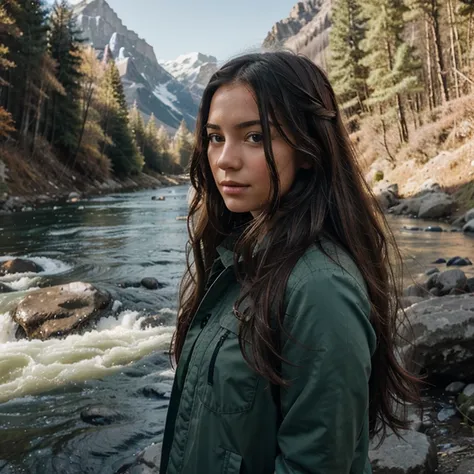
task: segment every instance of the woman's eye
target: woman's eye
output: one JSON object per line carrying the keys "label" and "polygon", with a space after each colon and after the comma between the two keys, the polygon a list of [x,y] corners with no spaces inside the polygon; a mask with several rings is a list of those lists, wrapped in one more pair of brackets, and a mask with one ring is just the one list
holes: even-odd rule
{"label": "woman's eye", "polygon": [[249,134],[247,138],[251,143],[258,144],[262,142],[263,140],[263,135],[259,133],[251,133],[253,134]]}
{"label": "woman's eye", "polygon": [[219,136],[221,135],[214,134],[210,134],[208,137],[209,142],[212,143],[219,143],[223,142],[223,137]]}

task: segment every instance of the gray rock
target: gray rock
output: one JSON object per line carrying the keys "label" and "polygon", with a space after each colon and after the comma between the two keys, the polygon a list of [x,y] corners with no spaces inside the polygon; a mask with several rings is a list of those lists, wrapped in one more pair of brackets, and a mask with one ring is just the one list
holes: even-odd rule
{"label": "gray rock", "polygon": [[433,264],[439,264],[446,263],[446,260],[442,258],[440,258],[435,261],[431,263]]}
{"label": "gray rock", "polygon": [[428,296],[427,293],[427,289],[422,286],[417,284],[413,284],[403,290],[403,296],[406,297],[414,296],[417,297],[423,297],[421,298]]}
{"label": "gray rock", "polygon": [[453,199],[450,195],[442,193],[435,193],[422,201],[418,214],[418,218],[435,219],[447,216],[451,214],[454,207],[455,203]]}
{"label": "gray rock", "polygon": [[6,261],[0,264],[0,276],[11,274],[22,273],[39,273],[45,270],[39,265],[32,261],[19,258],[14,259]]}
{"label": "gray rock", "polygon": [[155,474],[159,472],[159,468],[160,464],[162,448],[162,443],[156,443],[145,449],[145,450],[138,454],[136,461],[132,464],[125,467],[121,468],[118,472],[125,474]]}
{"label": "gray rock", "polygon": [[150,277],[146,277],[141,280],[141,285],[150,290],[155,290],[163,287],[163,285],[159,283],[159,281],[155,278]]}
{"label": "gray rock", "polygon": [[473,208],[466,212],[466,215],[465,213],[464,218],[465,222],[469,222],[470,220],[474,220],[474,208]]}
{"label": "gray rock", "polygon": [[431,275],[430,276],[426,281],[424,284],[424,287],[428,290],[430,290],[436,287],[438,283],[438,278],[440,273],[439,272]]}
{"label": "gray rock", "polygon": [[440,288],[434,287],[430,289],[429,292],[432,296],[437,297],[441,296]]}
{"label": "gray rock", "polygon": [[79,193],[75,192],[71,192],[68,196],[68,198],[69,200],[74,199],[80,199],[81,197]]}
{"label": "gray rock", "polygon": [[388,209],[399,204],[400,200],[398,198],[394,193],[387,189],[383,191],[379,194],[377,196],[378,201],[382,209]]}
{"label": "gray rock", "polygon": [[474,474],[474,458],[470,459],[466,459],[461,462],[457,468],[455,472],[455,474]]}
{"label": "gray rock", "polygon": [[469,397],[470,397],[474,396],[474,384],[472,383],[470,384],[469,384],[464,388],[462,393],[466,396]]}
{"label": "gray rock", "polygon": [[465,383],[458,381],[457,382],[453,382],[446,387],[445,390],[446,392],[451,394],[455,394],[455,395],[459,393],[463,390],[466,385]]}
{"label": "gray rock", "polygon": [[425,228],[425,232],[443,232],[443,231],[442,227],[438,226],[427,226],[429,227]]}
{"label": "gray rock", "polygon": [[154,316],[149,316],[144,319],[142,319],[140,325],[140,329],[152,328],[162,326],[163,324],[162,318],[158,315],[152,315]]}
{"label": "gray rock", "polygon": [[441,271],[437,268],[432,268],[427,270],[426,269],[425,275],[429,276],[440,272]]}
{"label": "gray rock", "polygon": [[448,260],[448,263],[447,261],[446,266],[465,266],[472,265],[472,263],[469,259],[458,256],[457,256]]}
{"label": "gray rock", "polygon": [[0,294],[5,293],[15,292],[14,291],[14,290],[5,284],[0,282]]}
{"label": "gray rock", "polygon": [[392,214],[399,215],[408,215],[417,216],[419,212],[422,198],[418,197],[416,198],[412,198],[404,199],[400,200],[399,205],[393,206],[390,210]]}
{"label": "gray rock", "polygon": [[374,474],[430,474],[435,472],[438,464],[436,447],[432,441],[426,435],[415,431],[409,430],[401,432],[403,439],[397,438],[393,433],[388,435],[384,442],[378,449],[374,449],[377,443],[376,441],[371,443],[369,452],[369,456]]}
{"label": "gray rock", "polygon": [[402,339],[398,342],[404,357],[405,362],[410,369],[416,372],[423,368],[429,381],[441,376],[455,380],[471,378],[474,371],[474,296],[470,295],[461,296],[447,296],[423,301],[410,307],[406,311],[411,327],[404,330],[402,334]]}
{"label": "gray rock", "polygon": [[453,227],[461,229],[465,224],[466,223],[465,218],[466,217],[462,216],[454,220],[451,224]]}
{"label": "gray rock", "polygon": [[23,329],[27,338],[45,340],[52,337],[62,337],[77,331],[100,317],[111,302],[110,294],[100,291],[88,283],[74,282],[68,284],[45,288],[31,292],[21,300],[13,311],[12,317]]}
{"label": "gray rock", "polygon": [[455,409],[451,408],[444,408],[440,410],[440,411],[437,415],[438,421],[443,422],[444,422],[455,416],[457,413]]}
{"label": "gray rock", "polygon": [[468,233],[474,233],[474,219],[472,219],[466,223],[463,228],[463,232]]}
{"label": "gray rock", "polygon": [[441,295],[447,295],[451,290],[456,289],[464,290],[467,282],[467,278],[464,272],[458,269],[453,269],[439,273],[436,285],[441,291]]}
{"label": "gray rock", "polygon": [[474,293],[474,277],[470,277],[472,278],[468,278],[466,284],[466,289],[468,293]]}
{"label": "gray rock", "polygon": [[83,410],[80,415],[81,419],[86,423],[94,425],[108,425],[118,421],[122,419],[122,415],[118,412],[105,406],[96,406],[94,407],[89,407]]}

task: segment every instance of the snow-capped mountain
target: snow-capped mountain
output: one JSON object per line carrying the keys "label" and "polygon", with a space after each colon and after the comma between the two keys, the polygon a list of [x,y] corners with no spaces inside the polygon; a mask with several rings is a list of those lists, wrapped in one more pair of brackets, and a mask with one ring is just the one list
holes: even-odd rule
{"label": "snow-capped mountain", "polygon": [[137,101],[138,108],[145,116],[149,116],[153,113],[159,122],[163,123],[171,131],[176,130],[183,118],[190,128],[194,127],[200,97],[186,85],[182,83],[165,70],[158,62],[152,46],[134,32],[126,27],[118,16],[105,0],[83,0],[75,3],[74,8],[77,18],[78,26],[83,30],[85,38],[101,53],[107,48],[115,59],[120,72],[128,104],[131,105]]}
{"label": "snow-capped mountain", "polygon": [[187,85],[195,98],[199,100],[205,87],[209,81],[210,78],[218,68],[218,60],[213,56],[208,56],[198,52],[193,52],[179,56],[176,60],[164,61],[160,60],[159,63],[174,77]]}
{"label": "snow-capped mountain", "polygon": [[185,83],[199,83],[205,86],[206,75],[208,74],[208,70],[217,70],[217,59],[213,56],[208,56],[198,52],[193,52],[179,56],[176,60],[166,61],[160,60],[159,63],[171,74],[177,79]]}
{"label": "snow-capped mountain", "polygon": [[327,67],[327,54],[329,43],[329,34],[331,26],[331,0],[304,0],[295,4],[287,18],[276,23],[268,34],[262,46],[269,49],[282,46],[306,55],[315,62],[325,68]]}

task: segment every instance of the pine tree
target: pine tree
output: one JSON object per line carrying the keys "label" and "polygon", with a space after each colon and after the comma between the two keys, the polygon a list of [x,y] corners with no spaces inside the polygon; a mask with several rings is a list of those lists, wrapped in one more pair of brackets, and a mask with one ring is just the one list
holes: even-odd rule
{"label": "pine tree", "polygon": [[189,131],[184,120],[183,119],[176,133],[174,139],[174,150],[176,157],[176,161],[184,171],[188,166],[189,162],[193,149],[193,136]]}
{"label": "pine tree", "polygon": [[[13,16],[6,10],[6,3],[1,5],[0,6],[0,35],[18,36],[19,33],[15,26],[15,22]],[[0,41],[0,99],[2,87],[5,89],[11,85],[7,81],[3,76],[4,72],[15,67],[15,63],[9,59],[9,48]],[[15,131],[14,123],[11,114],[0,104],[0,138],[9,136],[9,134]],[[15,5],[13,0],[10,0],[13,5]]]}
{"label": "pine tree", "polygon": [[160,155],[158,138],[158,130],[155,118],[153,114],[152,114],[147,124],[145,131],[145,145],[143,155],[144,153],[145,164],[147,168],[157,172],[162,172],[163,169],[162,156]]}
{"label": "pine tree", "polygon": [[80,107],[81,127],[74,157],[76,162],[76,166],[83,174],[92,178],[101,180],[107,178],[111,169],[111,163],[108,157],[101,152],[104,145],[112,145],[112,141],[104,132],[101,126],[101,116],[98,110],[101,108],[100,95],[100,89],[104,71],[103,67],[97,58],[95,50],[89,46],[81,49],[81,82]]}
{"label": "pine tree", "polygon": [[332,10],[332,28],[330,34],[330,49],[329,72],[334,88],[342,107],[350,116],[363,114],[365,108],[364,103],[368,96],[367,80],[368,71],[361,61],[365,54],[360,46],[366,32],[366,21],[362,16],[360,0],[336,0]]}
{"label": "pine tree", "polygon": [[[437,106],[440,102],[444,103],[449,100],[449,94],[446,65],[441,37],[441,7],[440,0],[406,0],[406,3],[410,10],[410,15],[405,17],[410,20],[421,18],[425,24],[425,47],[427,58],[426,63],[427,69],[428,87],[431,106]],[[439,96],[441,100],[438,100],[438,95],[434,93],[436,89],[439,89]],[[438,87],[436,88],[434,78],[437,78]],[[432,70],[434,65],[434,71]]]}
{"label": "pine tree", "polygon": [[7,82],[11,83],[1,101],[5,107],[12,115],[22,139],[25,140],[35,124],[35,113],[40,87],[43,56],[47,52],[48,13],[42,0],[18,0],[14,2],[3,3],[6,13],[12,17],[22,35],[8,35],[5,45],[10,51],[10,59],[17,66],[8,70]]}
{"label": "pine tree", "polygon": [[100,108],[101,118],[101,126],[105,134],[110,140],[102,142],[102,154],[107,155],[111,162],[113,171],[117,176],[122,177],[141,171],[144,163],[144,159],[137,147],[129,127],[128,111],[119,72],[113,60],[107,63],[103,78],[101,90],[101,104]]}
{"label": "pine tree", "polygon": [[51,16],[50,48],[51,56],[57,64],[57,78],[64,88],[65,94],[54,93],[51,98],[50,114],[52,114],[51,125],[49,132],[50,142],[62,152],[67,158],[72,158],[75,153],[81,128],[80,97],[81,73],[80,32],[77,27],[72,8],[68,4],[66,0],[60,0],[54,4]]}
{"label": "pine tree", "polygon": [[366,37],[361,45],[366,54],[361,63],[369,69],[368,84],[372,91],[371,96],[366,104],[378,106],[385,129],[385,120],[391,116],[391,112],[395,112],[399,130],[400,141],[404,143],[408,142],[409,136],[405,107],[406,96],[419,90],[419,74],[420,64],[416,59],[414,50],[403,39],[405,6],[401,0],[366,0],[363,4],[363,13],[368,20]]}
{"label": "pine tree", "polygon": [[143,154],[146,144],[145,129],[145,125],[142,114],[138,109],[136,101],[130,110],[129,115],[129,126],[135,141],[141,153]]}

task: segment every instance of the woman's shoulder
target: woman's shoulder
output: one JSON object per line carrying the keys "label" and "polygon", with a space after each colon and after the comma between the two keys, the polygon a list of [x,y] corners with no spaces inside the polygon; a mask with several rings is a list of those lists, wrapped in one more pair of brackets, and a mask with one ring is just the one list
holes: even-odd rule
{"label": "woman's shoulder", "polygon": [[337,281],[343,281],[353,286],[365,297],[367,297],[367,288],[363,277],[356,263],[349,253],[339,245],[327,239],[322,239],[307,249],[297,262],[290,275],[287,286],[287,295],[297,288],[330,280]]}

